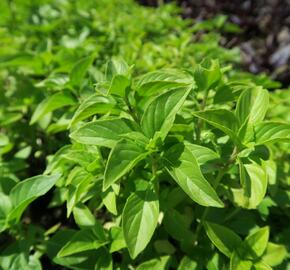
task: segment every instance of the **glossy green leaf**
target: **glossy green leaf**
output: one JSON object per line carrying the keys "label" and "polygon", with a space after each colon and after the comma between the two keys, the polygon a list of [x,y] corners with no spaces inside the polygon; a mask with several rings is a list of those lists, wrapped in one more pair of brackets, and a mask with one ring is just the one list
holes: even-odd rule
{"label": "glossy green leaf", "polygon": [[154,259],[152,259],[141,264],[135,269],[137,270],[165,270],[169,269],[169,266],[170,256],[162,256],[162,257]]}
{"label": "glossy green leaf", "polygon": [[74,114],[74,115],[70,123],[70,126],[95,114],[107,114],[111,111],[114,111],[115,101],[111,98],[103,96],[97,94],[93,94],[85,99],[80,105]]}
{"label": "glossy green leaf", "polygon": [[205,206],[219,207],[223,207],[223,203],[219,198],[214,189],[204,177],[202,174],[197,161],[195,157],[185,144],[185,146],[181,144],[177,144],[170,148],[165,155],[166,167],[167,170],[180,187],[185,191],[190,198],[199,204]]}
{"label": "glossy green leaf", "polygon": [[125,242],[126,242],[130,255],[133,259],[136,258],[139,253],[143,251],[151,239],[157,225],[158,218],[159,212],[159,203],[158,198],[155,192],[149,188],[145,191],[142,191],[134,193],[129,197],[125,205],[122,216],[122,225]]}
{"label": "glossy green leaf", "polygon": [[231,257],[231,255],[234,251],[237,248],[241,245],[242,241],[240,237],[235,233],[231,230],[224,226],[218,224],[206,222],[204,225],[205,225],[206,232],[208,236],[214,245],[224,254],[228,257]]}
{"label": "glossy green leaf", "polygon": [[142,96],[148,96],[156,94],[160,94],[163,90],[170,90],[174,88],[189,86],[193,85],[193,78],[188,74],[184,72],[177,70],[165,69],[163,70],[159,70],[147,73],[139,78],[136,86],[138,93]]}
{"label": "glossy green leaf", "polygon": [[250,260],[246,260],[242,258],[240,258],[237,252],[233,252],[231,256],[230,263],[230,270],[251,270],[253,265],[253,262]]}
{"label": "glossy green leaf", "polygon": [[13,206],[11,200],[8,196],[1,192],[0,193],[0,202],[1,200],[0,209],[0,231],[1,233],[5,229],[7,225],[6,223],[8,214],[11,212]]}
{"label": "glossy green leaf", "polygon": [[186,142],[184,143],[186,147],[193,155],[196,159],[199,165],[202,165],[209,161],[219,159],[220,157],[217,153],[209,148],[195,144],[191,144],[191,143]]}
{"label": "glossy green leaf", "polygon": [[84,78],[87,71],[92,64],[94,60],[94,55],[91,55],[80,60],[74,65],[70,73],[70,81],[73,86],[80,86]]}
{"label": "glossy green leaf", "polygon": [[68,92],[67,91],[63,91],[55,94],[45,99],[38,105],[33,114],[31,119],[30,124],[32,124],[36,123],[39,119],[43,117],[47,114],[55,110],[66,106],[73,105],[77,102],[76,101],[74,97]]}
{"label": "glossy green leaf", "polygon": [[237,133],[239,125],[239,122],[235,115],[231,112],[227,110],[223,109],[211,109],[213,110],[209,110],[197,112],[192,113],[195,114],[193,115],[203,120],[214,127],[222,131],[229,136],[230,136],[235,143],[239,145],[240,141],[238,137],[237,138]]}
{"label": "glossy green leaf", "polygon": [[98,249],[99,248],[103,246],[103,245],[107,243],[103,241],[98,239],[97,236],[92,229],[83,229],[75,234],[69,242],[64,245],[57,255],[59,257],[63,257],[71,255],[85,251]]}
{"label": "glossy green leaf", "polygon": [[55,184],[60,177],[59,173],[51,176],[42,175],[36,176],[25,180],[20,182],[14,186],[9,195],[13,206],[13,210],[9,214],[8,219],[11,221],[18,221],[23,212],[29,204],[33,201],[38,197],[43,195],[49,191]]}
{"label": "glossy green leaf", "polygon": [[276,266],[282,263],[283,260],[286,259],[287,254],[287,250],[285,246],[284,245],[280,245],[269,242],[266,249],[265,253],[263,257],[263,261],[266,263],[271,266]]}
{"label": "glossy green leaf", "polygon": [[77,225],[82,228],[91,227],[93,227],[96,223],[96,219],[87,206],[83,204],[78,204],[78,205],[74,207],[73,212],[74,219]]}
{"label": "glossy green leaf", "polygon": [[178,270],[194,270],[198,269],[198,265],[197,262],[186,256],[184,256],[181,261],[178,267]]}
{"label": "glossy green leaf", "polygon": [[80,143],[86,144],[90,144],[112,148],[114,147],[118,140],[120,140],[120,135],[127,133],[132,132],[133,126],[130,120],[118,118],[114,118],[112,119],[104,119],[94,121],[86,124],[82,126],[78,129],[72,132],[70,135],[71,138]]}
{"label": "glossy green leaf", "polygon": [[278,142],[290,142],[290,124],[288,123],[268,122],[264,122],[257,125],[256,125],[254,129],[255,133],[254,137],[256,144],[264,144]]}
{"label": "glossy green leaf", "polygon": [[147,155],[145,148],[129,140],[124,139],[119,141],[111,151],[105,169],[103,186],[104,190],[108,189],[113,183],[119,179],[124,175],[130,171],[138,162],[144,159]]}
{"label": "glossy green leaf", "polygon": [[265,263],[263,262],[257,262],[256,264],[255,262],[254,269],[257,270],[272,270],[272,267],[271,267]]}
{"label": "glossy green leaf", "polygon": [[264,227],[262,228],[250,235],[245,239],[245,243],[247,247],[251,249],[254,253],[254,255],[253,259],[256,259],[257,257],[261,257],[265,251],[267,247],[269,236],[269,229],[268,227]]}
{"label": "glossy green leaf", "polygon": [[176,114],[177,114],[184,102],[190,90],[185,88],[180,89],[172,90],[161,95],[155,98],[146,108],[141,120],[141,127],[145,135],[150,138],[153,138],[156,132],[160,132],[161,138],[165,138],[167,134],[171,128],[175,119]]}

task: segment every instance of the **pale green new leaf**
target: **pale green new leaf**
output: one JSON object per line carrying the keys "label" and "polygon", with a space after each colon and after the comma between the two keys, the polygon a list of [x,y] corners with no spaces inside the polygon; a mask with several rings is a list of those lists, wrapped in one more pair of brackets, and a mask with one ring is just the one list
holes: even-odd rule
{"label": "pale green new leaf", "polygon": [[76,102],[75,98],[68,92],[66,91],[62,91],[44,99],[37,107],[34,112],[31,119],[30,124],[33,124],[48,113],[60,108],[70,105],[74,105]]}
{"label": "pale green new leaf", "polygon": [[262,228],[261,228],[257,231],[247,237],[244,242],[246,246],[247,247],[251,249],[254,253],[253,254],[253,259],[255,259],[262,256],[265,251],[267,247],[269,236],[269,227],[264,227]]}
{"label": "pale green new leaf", "polygon": [[272,270],[272,267],[262,261],[255,263],[254,268],[254,270]]}
{"label": "pale green new leaf", "polygon": [[165,161],[167,170],[173,178],[189,197],[196,202],[201,205],[206,206],[219,207],[223,207],[223,203],[219,198],[214,189],[204,177],[201,172],[199,165],[195,157],[192,153],[187,147],[182,144],[176,144],[168,150],[164,157]]}
{"label": "pale green new leaf", "polygon": [[231,256],[230,263],[230,270],[251,270],[253,265],[253,262],[250,260],[248,260],[241,258],[240,257],[236,251],[234,251]]}
{"label": "pale green new leaf", "polygon": [[234,232],[226,227],[218,224],[206,222],[204,225],[205,227],[206,232],[208,236],[214,245],[224,254],[228,257],[231,257],[231,255],[234,251],[236,249],[241,245],[242,241],[240,237]]}
{"label": "pale green new leaf", "polygon": [[237,135],[237,131],[239,126],[239,122],[235,115],[231,112],[227,110],[223,109],[211,109],[213,110],[209,110],[196,112],[192,113],[197,117],[203,120],[209,124],[222,131],[226,134],[229,135],[236,144],[240,145],[241,143]]}
{"label": "pale green new leaf", "polygon": [[147,153],[144,147],[139,144],[137,144],[133,141],[127,139],[123,139],[119,141],[111,151],[106,165],[104,176],[103,189],[105,190],[109,188],[113,183],[119,179],[125,174],[131,170],[137,163],[146,157]]}
{"label": "pale green new leaf", "polygon": [[133,130],[133,125],[131,121],[127,119],[115,118],[111,118],[113,119],[98,120],[88,123],[82,126],[78,129],[72,132],[70,135],[71,138],[80,143],[86,144],[90,144],[94,145],[103,146],[110,148],[114,147],[118,140],[120,140],[120,135],[134,131]]}
{"label": "pale green new leaf", "polygon": [[70,81],[73,86],[80,86],[84,78],[87,71],[92,64],[94,59],[94,55],[91,55],[80,60],[74,65],[70,73],[69,78],[70,76]]}
{"label": "pale green new leaf", "polygon": [[287,250],[285,246],[284,245],[280,245],[273,243],[269,242],[266,249],[265,253],[263,257],[263,261],[269,265],[272,266],[276,266],[280,264],[286,258],[287,254]]}
{"label": "pale green new leaf", "polygon": [[153,138],[156,132],[160,132],[161,138],[165,138],[172,126],[176,115],[180,109],[189,93],[190,89],[186,88],[179,88],[181,89],[172,90],[161,95],[155,98],[146,108],[141,120],[141,127],[145,135],[150,138]]}
{"label": "pale green new leaf", "polygon": [[290,142],[290,125],[289,123],[269,122],[264,122],[259,124],[254,127],[255,134],[254,137],[256,144],[261,145],[259,144],[264,144],[278,142]]}
{"label": "pale green new leaf", "polygon": [[21,215],[27,206],[38,197],[42,196],[50,190],[55,184],[60,177],[59,173],[54,175],[47,176],[45,175],[41,175],[30,178],[20,182],[14,186],[9,195],[13,206],[13,210],[9,213],[8,218],[11,221],[18,221]]}
{"label": "pale green new leaf", "polygon": [[122,216],[122,225],[125,242],[126,242],[130,255],[133,259],[136,258],[139,253],[143,251],[151,239],[157,225],[158,218],[159,212],[159,203],[158,198],[154,191],[153,192],[149,187],[146,191],[142,191],[134,193],[129,197],[125,205]]}

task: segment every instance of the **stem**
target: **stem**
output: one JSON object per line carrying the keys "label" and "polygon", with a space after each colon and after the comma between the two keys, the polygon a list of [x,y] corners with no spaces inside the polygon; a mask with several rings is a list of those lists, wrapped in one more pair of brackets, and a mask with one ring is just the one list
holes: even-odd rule
{"label": "stem", "polygon": [[129,113],[132,117],[138,124],[139,120],[136,114],[129,101],[126,97],[125,99],[125,102],[128,108],[128,111]]}
{"label": "stem", "polygon": [[[219,171],[215,180],[213,184],[214,189],[216,189],[218,186],[223,177],[227,172],[230,167],[235,161],[237,154],[237,147],[234,147],[233,151],[228,161]],[[197,242],[201,229],[208,214],[210,208],[208,207],[204,210],[199,223],[197,227],[194,239],[194,243],[195,245],[199,242]]]}
{"label": "stem", "polygon": [[[196,140],[199,145],[200,142],[201,129],[202,127],[203,121],[199,118],[196,125],[195,130],[196,136]],[[209,93],[209,89],[208,88],[205,92],[200,108],[201,111],[204,111],[207,104],[207,101]]]}

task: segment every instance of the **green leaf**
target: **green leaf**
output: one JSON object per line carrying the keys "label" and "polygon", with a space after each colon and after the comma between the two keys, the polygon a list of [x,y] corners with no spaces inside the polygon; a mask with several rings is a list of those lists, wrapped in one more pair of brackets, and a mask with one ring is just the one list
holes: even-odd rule
{"label": "green leaf", "polygon": [[241,181],[243,188],[242,190],[234,189],[233,190],[235,201],[240,206],[250,209],[255,209],[265,196],[267,188],[268,180],[267,174],[265,168],[256,163],[252,162],[251,164],[246,164],[244,165],[240,163],[240,175]]}
{"label": "green leaf", "polygon": [[74,207],[73,212],[74,219],[77,225],[81,228],[93,227],[96,223],[96,219],[87,206],[83,204],[79,204]]}
{"label": "green leaf", "polygon": [[235,112],[238,119],[241,125],[245,123],[246,122],[249,124],[255,124],[260,122],[263,120],[268,109],[269,101],[269,92],[261,87],[253,87],[255,88],[250,88],[245,90],[240,96],[237,103],[236,112]]}
{"label": "green leaf", "polygon": [[103,202],[109,212],[115,215],[117,215],[117,208],[116,199],[116,195],[112,187],[109,187],[106,191],[105,190],[101,196]]}
{"label": "green leaf", "polygon": [[286,258],[287,254],[287,250],[285,246],[284,245],[280,245],[269,242],[267,246],[265,254],[263,257],[263,261],[269,265],[272,266],[276,266],[282,263],[282,261]]}
{"label": "green leaf", "polygon": [[110,246],[110,250],[109,248],[110,253],[112,253],[120,250],[126,247],[126,244],[124,239],[123,232],[122,228],[118,227],[112,227],[109,232],[111,241]]}
{"label": "green leaf", "polygon": [[68,92],[67,91],[63,91],[58,93],[57,93],[45,99],[38,105],[33,114],[30,123],[31,125],[37,122],[37,121],[48,113],[60,108],[70,105],[74,105],[76,102],[75,98]]}
{"label": "green leaf", "polygon": [[125,97],[126,95],[126,89],[129,85],[130,86],[131,81],[126,76],[120,75],[114,75],[114,76],[111,82],[108,92],[108,94],[114,94],[118,95],[122,97]]}
{"label": "green leaf", "polygon": [[272,268],[270,266],[263,262],[257,262],[256,264],[255,262],[254,269],[257,270],[272,270]]}
{"label": "green leaf", "polygon": [[290,142],[290,124],[288,123],[268,122],[264,122],[259,124],[254,127],[255,135],[255,141],[257,145],[264,144],[278,142]]}
{"label": "green leaf", "polygon": [[157,225],[158,218],[159,212],[159,203],[158,198],[155,192],[149,188],[145,191],[142,191],[131,194],[126,203],[123,211],[122,218],[122,225],[125,242],[126,242],[131,258],[136,258],[139,253],[143,251],[151,239]]}
{"label": "green leaf", "polygon": [[239,257],[238,253],[237,252],[233,252],[231,256],[230,263],[230,270],[251,270],[253,265],[253,262],[250,260],[245,260]]}
{"label": "green leaf", "polygon": [[178,184],[187,194],[190,198],[199,204],[205,206],[219,207],[223,207],[223,203],[221,201],[213,188],[204,177],[202,174],[197,161],[195,157],[186,145],[180,144],[176,144],[168,150],[164,157],[166,162],[166,168],[169,173]]}
{"label": "green leaf", "polygon": [[228,257],[230,257],[234,250],[240,246],[242,242],[241,238],[234,232],[226,227],[218,224],[206,222],[204,224],[206,232],[208,236],[214,245],[224,254]]}
{"label": "green leaf", "polygon": [[197,262],[186,256],[184,256],[181,261],[178,267],[178,270],[194,270],[198,269],[198,265]]}
{"label": "green leaf", "polygon": [[95,56],[93,55],[91,55],[80,60],[74,65],[69,75],[71,84],[76,87],[81,85],[87,71],[92,64],[94,60]]}
{"label": "green leaf", "polygon": [[145,111],[141,120],[141,127],[145,135],[150,138],[153,138],[156,132],[160,132],[161,138],[165,138],[167,134],[171,128],[175,119],[176,114],[177,114],[184,102],[190,90],[185,88],[181,88],[181,89],[169,91],[155,98],[147,107]]}
{"label": "green leaf", "polygon": [[70,123],[70,127],[76,123],[93,115],[98,114],[107,114],[112,111],[113,112],[114,110],[115,102],[112,98],[103,96],[97,94],[93,94],[85,99],[80,105],[74,114],[74,115]]}
{"label": "green leaf", "polygon": [[75,234],[70,241],[65,244],[59,252],[58,251],[57,257],[63,257],[71,255],[85,251],[98,249],[107,243],[102,240],[99,240],[96,235],[92,229],[83,229]]}
{"label": "green leaf", "polygon": [[202,165],[209,161],[217,159],[221,158],[220,157],[218,154],[209,148],[202,146],[186,142],[184,143],[186,147],[193,155],[196,159],[199,165]]}
{"label": "green leaf", "polygon": [[152,259],[141,264],[135,269],[137,270],[164,270],[169,269],[169,266],[170,256],[162,256],[162,257],[154,259]]}
{"label": "green leaf", "polygon": [[113,270],[113,260],[111,254],[104,248],[102,248],[98,253],[96,257],[96,263],[94,269],[97,270]]}
{"label": "green leaf", "polygon": [[169,90],[180,87],[192,86],[194,82],[192,77],[187,73],[172,69],[166,69],[162,70],[159,70],[147,73],[139,78],[136,87],[139,95],[144,96],[150,96],[159,93],[159,94],[164,90]]}
{"label": "green leaf", "polygon": [[145,148],[138,144],[132,141],[125,139],[120,140],[111,151],[106,165],[104,176],[103,189],[105,190],[109,188],[113,183],[119,179],[133,168],[137,163],[145,158],[148,154],[145,150]]}
{"label": "green leaf", "polygon": [[5,230],[7,225],[6,223],[8,214],[10,213],[13,208],[12,202],[11,201],[9,197],[10,196],[5,195],[4,193],[0,192],[0,227],[0,232],[4,231]]}
{"label": "green leaf", "polygon": [[239,122],[235,115],[231,112],[227,110],[223,109],[212,109],[214,110],[209,110],[197,112],[194,112],[193,115],[203,120],[209,124],[222,131],[226,134],[229,135],[234,142],[239,145],[241,144],[239,139],[237,135],[238,128],[239,126]]}
{"label": "green leaf", "polygon": [[212,60],[209,62],[205,61],[200,65],[198,65],[194,72],[194,78],[196,83],[199,90],[204,91],[208,90],[216,86],[220,80],[222,74],[220,69],[219,62],[216,60]]}
{"label": "green leaf", "polygon": [[115,118],[111,118],[113,119],[98,120],[88,123],[82,126],[78,129],[70,134],[70,137],[79,143],[96,145],[100,146],[104,146],[110,148],[114,147],[116,143],[120,140],[120,135],[134,131],[133,130],[133,125],[131,121],[127,119]]}
{"label": "green leaf", "polygon": [[251,252],[250,256],[254,259],[255,259],[262,256],[265,251],[267,247],[269,236],[269,227],[264,227],[262,228],[261,228],[257,231],[247,237],[244,242],[247,248],[252,249],[250,250],[254,252],[253,257]]}
{"label": "green leaf", "polygon": [[108,81],[112,80],[116,75],[128,75],[128,73],[130,70],[130,69],[128,65],[122,58],[118,57],[114,57],[109,61],[107,62],[106,73],[106,77]]}
{"label": "green leaf", "polygon": [[13,206],[13,210],[9,213],[8,220],[17,222],[25,209],[29,204],[37,198],[47,193],[55,184],[60,177],[59,173],[51,176],[42,175],[36,176],[25,180],[20,182],[14,186],[9,195]]}
{"label": "green leaf", "polygon": [[244,141],[248,141],[251,137],[253,133],[253,128],[254,124],[257,124],[263,120],[267,111],[269,103],[269,96],[268,91],[259,86],[254,88],[250,88],[244,91],[241,95],[238,101],[236,111],[236,115],[239,121],[241,126],[239,132],[239,137]]}

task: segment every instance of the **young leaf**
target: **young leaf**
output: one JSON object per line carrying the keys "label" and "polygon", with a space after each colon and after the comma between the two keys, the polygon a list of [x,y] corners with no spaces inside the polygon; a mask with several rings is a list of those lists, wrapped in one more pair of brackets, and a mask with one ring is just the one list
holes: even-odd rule
{"label": "young leaf", "polygon": [[271,267],[262,261],[255,263],[254,266],[254,270],[272,270],[272,267]]}
{"label": "young leaf", "polygon": [[107,243],[102,240],[99,240],[96,235],[92,229],[83,229],[75,234],[71,240],[63,246],[61,250],[58,252],[57,257],[63,257],[71,255],[85,251],[98,249]]}
{"label": "young leaf", "polygon": [[263,257],[263,261],[269,265],[272,266],[276,266],[280,264],[286,258],[287,254],[287,250],[285,246],[284,245],[280,245],[269,242],[264,256]]}
{"label": "young leaf", "polygon": [[8,217],[10,221],[18,221],[21,215],[27,206],[38,197],[43,195],[49,191],[55,184],[60,177],[60,174],[57,174],[49,176],[43,175],[36,176],[25,180],[20,182],[14,186],[10,193],[10,198],[13,206],[13,210],[9,213]]}
{"label": "young leaf", "polygon": [[153,138],[156,132],[160,132],[161,138],[165,138],[172,126],[176,115],[180,109],[189,93],[190,89],[186,88],[182,88],[180,89],[172,90],[161,95],[155,98],[147,107],[145,111],[141,120],[141,127],[145,135],[150,138]]}
{"label": "young leaf", "polygon": [[218,224],[206,222],[204,225],[205,227],[206,232],[208,236],[214,245],[224,254],[228,257],[230,257],[234,250],[240,246],[242,242],[241,238],[235,233],[231,230],[224,226]]}
{"label": "young leaf", "polygon": [[81,85],[83,79],[88,69],[92,64],[95,57],[92,55],[90,56],[86,57],[77,62],[73,67],[70,73],[70,81],[72,85],[76,87]]}
{"label": "young leaf", "polygon": [[96,223],[96,219],[87,206],[83,204],[79,204],[74,207],[73,212],[74,219],[77,225],[81,228],[93,227]]}
{"label": "young leaf", "polygon": [[91,144],[100,146],[104,146],[110,148],[114,147],[118,140],[120,140],[120,135],[127,133],[132,132],[133,127],[131,121],[127,119],[113,118],[114,119],[97,120],[86,124],[82,126],[78,129],[70,134],[70,137],[76,141],[85,144]]}
{"label": "young leaf", "polygon": [[217,159],[221,158],[220,157],[218,154],[209,148],[202,146],[186,142],[184,143],[186,147],[193,155],[196,159],[199,165],[202,165],[209,161]]}
{"label": "young leaf", "polygon": [[236,115],[241,125],[242,125],[246,122],[251,125],[254,124],[261,122],[264,118],[268,108],[269,102],[269,92],[261,87],[253,87],[255,88],[250,88],[245,90],[240,96],[238,102],[237,101]]}
{"label": "young leaf", "polygon": [[137,163],[145,158],[147,154],[145,148],[138,144],[133,141],[127,139],[123,139],[119,141],[111,151],[106,165],[104,176],[103,189],[105,190],[109,188],[113,183],[119,179],[125,174],[131,170]]}
{"label": "young leaf", "polygon": [[213,87],[215,87],[220,80],[222,74],[220,69],[219,62],[216,60],[211,60],[211,62],[205,62],[200,65],[199,64],[194,72],[194,78],[196,83],[199,90],[204,91],[208,90]]}
{"label": "young leaf", "polygon": [[246,238],[244,242],[246,246],[250,248],[254,253],[255,257],[252,258],[255,259],[262,256],[266,249],[268,243],[269,235],[269,228],[267,227],[263,227],[254,233],[250,235]]}
{"label": "young leaf", "polygon": [[253,265],[253,262],[250,260],[248,260],[241,258],[240,257],[236,251],[234,251],[231,256],[230,263],[230,270],[251,270]]}
{"label": "young leaf", "polygon": [[268,122],[264,122],[259,124],[254,127],[255,135],[255,141],[257,145],[264,144],[278,142],[290,142],[290,124],[288,123]]}
{"label": "young leaf", "polygon": [[213,188],[204,177],[202,174],[197,161],[192,152],[188,149],[186,145],[180,144],[176,144],[168,150],[164,157],[166,165],[167,170],[173,178],[179,185],[187,194],[190,198],[199,204],[205,206],[219,207],[223,207],[223,203],[221,201]]}
{"label": "young leaf", "polygon": [[1,233],[4,229],[5,231],[6,225],[7,217],[9,213],[12,209],[13,206],[11,200],[8,196],[1,192],[0,193],[0,199],[1,203],[0,204],[0,231]]}
{"label": "young leaf", "polygon": [[33,114],[30,123],[31,125],[37,122],[37,121],[48,113],[53,111],[59,108],[70,105],[74,105],[76,102],[75,98],[68,92],[67,91],[64,91],[57,93],[45,99],[38,105]]}
{"label": "young leaf", "polygon": [[130,255],[133,259],[136,258],[139,253],[142,252],[149,242],[155,230],[157,224],[159,212],[159,203],[158,198],[154,191],[153,192],[149,187],[146,191],[142,191],[134,193],[129,197],[125,205],[122,216],[122,225],[125,242],[126,242]]}
{"label": "young leaf", "polygon": [[70,123],[70,126],[97,113],[102,114],[106,114],[111,111],[113,111],[113,109],[115,105],[115,101],[111,98],[103,96],[97,94],[93,94],[84,100],[80,105],[74,114],[74,115]]}
{"label": "young leaf", "polygon": [[240,145],[241,143],[237,135],[237,131],[239,126],[239,122],[235,115],[231,112],[227,110],[223,109],[214,109],[212,110],[202,111],[193,113],[194,115],[195,116],[205,121],[209,124],[222,131],[226,134],[229,135],[236,144]]}

